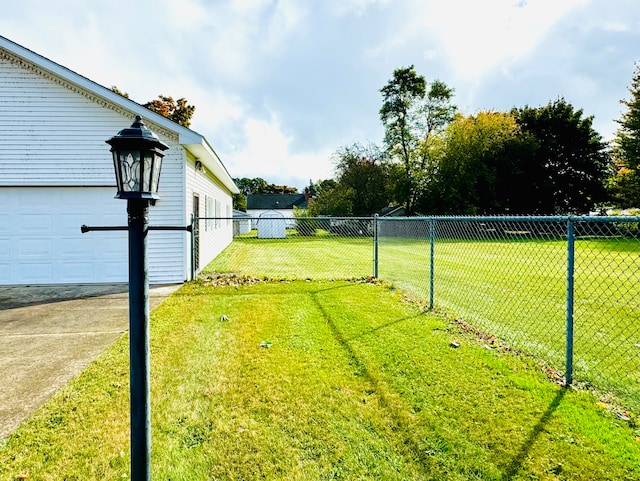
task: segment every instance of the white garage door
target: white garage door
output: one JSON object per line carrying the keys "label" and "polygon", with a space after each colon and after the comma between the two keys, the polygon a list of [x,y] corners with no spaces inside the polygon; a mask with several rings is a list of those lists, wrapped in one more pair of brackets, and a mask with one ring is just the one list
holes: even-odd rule
{"label": "white garage door", "polygon": [[115,187],[22,187],[10,188],[2,187],[0,191],[0,285],[125,282],[128,278],[127,231],[81,233],[81,225],[101,226],[126,225],[127,221],[125,201],[114,199]]}

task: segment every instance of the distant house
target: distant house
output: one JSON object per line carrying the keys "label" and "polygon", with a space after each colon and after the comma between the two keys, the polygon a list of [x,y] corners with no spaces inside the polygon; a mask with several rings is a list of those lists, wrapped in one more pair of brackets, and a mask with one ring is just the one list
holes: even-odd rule
{"label": "distant house", "polygon": [[[252,226],[256,228],[256,223],[260,215],[268,211],[275,211],[281,213],[286,219],[293,218],[294,207],[305,209],[308,205],[308,200],[305,194],[277,194],[251,195],[247,195],[247,213],[251,215],[253,219]],[[292,226],[293,222],[288,220],[288,226]]]}
{"label": "distant house", "polygon": [[379,216],[384,217],[403,217],[406,213],[406,209],[402,206],[389,206],[384,208],[379,212]]}
{"label": "distant house", "polygon": [[[218,156],[204,137],[58,64],[0,36],[0,285],[82,283],[124,283],[128,281],[127,231],[81,233],[80,225],[103,226],[127,226],[126,202],[114,198],[116,191],[112,157],[105,141],[132,123],[136,115],[170,147],[165,153],[159,185],[159,200],[150,210],[150,224],[157,226],[186,226],[192,217],[231,217],[233,195],[239,191]],[[184,231],[152,231],[149,236],[149,277],[151,283],[181,283],[204,266],[232,241],[232,226],[230,220],[202,224],[194,236]]]}

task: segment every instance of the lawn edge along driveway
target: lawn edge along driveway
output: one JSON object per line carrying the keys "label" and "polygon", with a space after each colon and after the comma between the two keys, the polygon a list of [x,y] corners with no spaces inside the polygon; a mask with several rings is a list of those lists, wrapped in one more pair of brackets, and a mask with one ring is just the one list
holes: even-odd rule
{"label": "lawn edge along driveway", "polygon": [[[0,439],[7,437],[22,422],[64,385],[78,374],[106,348],[128,330],[128,286],[124,284],[102,284],[96,285],[23,286],[0,287],[0,393]],[[150,287],[150,308],[155,308],[181,285],[167,285]]]}

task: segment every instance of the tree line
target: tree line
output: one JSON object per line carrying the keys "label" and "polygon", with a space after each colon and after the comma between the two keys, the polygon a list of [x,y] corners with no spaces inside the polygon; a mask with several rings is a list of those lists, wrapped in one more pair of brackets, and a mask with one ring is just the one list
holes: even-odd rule
{"label": "tree line", "polygon": [[[640,64],[636,64],[629,90],[631,98],[620,100],[626,109],[617,121],[619,128],[612,143],[607,144],[593,127],[593,119],[561,97],[541,107],[513,108],[507,112],[489,110],[470,115],[462,114],[454,103],[455,90],[437,79],[430,83],[411,66],[395,70],[391,79],[380,89],[382,104],[379,115],[385,131],[383,145],[357,143],[339,148],[332,156],[335,173],[334,178],[311,182],[305,189],[310,198],[308,215],[367,216],[393,205],[404,206],[406,214],[582,214],[609,206],[623,208],[640,207]],[[271,184],[261,178],[235,178],[241,193],[234,197],[234,208],[245,210],[247,194],[297,194],[296,187]],[[195,109],[185,100],[161,95],[144,106],[188,128]],[[113,86],[113,91],[128,98],[128,94]]]}
{"label": "tree line", "polygon": [[389,205],[402,205],[407,214],[583,214],[607,206],[640,207],[640,66],[637,65],[630,88],[631,99],[621,101],[627,110],[617,122],[620,127],[612,144],[607,144],[593,127],[593,119],[561,97],[541,107],[514,108],[507,112],[488,110],[465,116],[454,103],[454,90],[439,79],[429,83],[411,67],[395,69],[393,76],[381,90],[382,104],[379,114],[385,130],[383,145],[357,143],[339,148],[332,156],[335,178],[310,184],[308,188],[313,195],[309,208],[309,215],[370,215]]}

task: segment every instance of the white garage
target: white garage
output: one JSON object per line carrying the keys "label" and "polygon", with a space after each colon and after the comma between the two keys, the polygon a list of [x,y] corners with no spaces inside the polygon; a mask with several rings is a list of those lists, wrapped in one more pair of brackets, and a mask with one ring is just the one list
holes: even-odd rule
{"label": "white garage", "polygon": [[115,198],[116,190],[112,158],[106,140],[131,124],[138,114],[168,147],[163,160],[158,192],[160,199],[150,208],[149,224],[156,227],[180,227],[184,230],[153,230],[149,232],[149,281],[153,284],[178,283],[188,280],[230,243],[233,235],[231,222],[213,222],[198,230],[198,237],[194,239],[183,229],[202,211],[208,216],[231,215],[232,195],[239,192],[221,161],[203,136],[0,36],[0,285],[91,283],[116,283],[128,281],[128,234],[127,230],[81,233],[80,226],[106,227],[127,225],[126,202]]}

